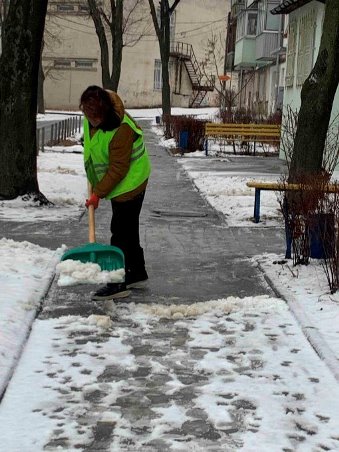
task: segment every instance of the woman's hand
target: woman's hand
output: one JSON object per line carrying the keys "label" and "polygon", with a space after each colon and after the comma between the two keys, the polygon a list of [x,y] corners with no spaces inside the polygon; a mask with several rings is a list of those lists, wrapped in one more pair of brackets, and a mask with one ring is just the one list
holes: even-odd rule
{"label": "woman's hand", "polygon": [[87,208],[91,205],[95,208],[93,209],[97,209],[99,204],[100,198],[94,193],[93,192],[89,199],[86,199],[85,205]]}

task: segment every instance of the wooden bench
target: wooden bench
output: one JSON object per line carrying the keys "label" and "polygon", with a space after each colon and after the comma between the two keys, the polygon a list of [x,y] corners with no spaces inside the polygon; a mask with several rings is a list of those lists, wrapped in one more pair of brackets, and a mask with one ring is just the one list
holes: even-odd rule
{"label": "wooden bench", "polygon": [[[310,190],[314,190],[314,187],[310,186],[309,188],[304,185],[297,184],[293,184],[281,182],[267,182],[253,181],[249,181],[245,184],[251,188],[255,188],[254,215],[254,222],[258,223],[260,219],[260,196],[262,190],[275,191],[290,191]],[[287,226],[285,223],[286,243],[286,251],[285,258],[291,258],[291,239],[289,231]],[[329,193],[337,193],[339,190],[339,185],[329,183],[323,187],[324,192]]]}
{"label": "wooden bench", "polygon": [[236,153],[235,148],[235,141],[248,143],[253,142],[254,144],[254,155],[255,153],[257,143],[272,143],[279,144],[280,142],[281,127],[277,124],[259,124],[253,123],[247,124],[229,123],[225,124],[221,123],[205,123],[205,139],[204,146],[206,155],[208,155],[208,138],[217,139],[222,139],[232,141],[234,153]]}
{"label": "wooden bench", "polygon": [[[251,188],[255,188],[254,216],[254,222],[258,223],[260,219],[260,196],[262,190],[275,191],[286,191],[291,190],[295,191],[308,189],[304,185],[296,184],[292,184],[281,182],[267,182],[253,181],[249,181],[245,184]],[[327,184],[324,188],[325,193],[335,193],[339,191],[339,186],[336,184]],[[314,187],[310,187],[309,190],[314,190]]]}

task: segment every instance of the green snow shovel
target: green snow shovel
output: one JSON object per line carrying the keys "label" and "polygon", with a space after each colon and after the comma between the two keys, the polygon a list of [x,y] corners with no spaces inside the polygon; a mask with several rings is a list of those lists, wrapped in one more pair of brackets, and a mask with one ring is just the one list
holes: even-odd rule
{"label": "green snow shovel", "polygon": [[[88,208],[89,241],[90,242],[83,246],[72,249],[65,252],[61,259],[63,261],[68,259],[80,261],[84,263],[97,263],[102,270],[112,271],[124,268],[124,255],[121,249],[117,247],[96,243],[95,226],[95,217],[94,206],[90,205]],[[92,189],[89,183],[88,185],[88,196],[90,197],[92,193]]]}

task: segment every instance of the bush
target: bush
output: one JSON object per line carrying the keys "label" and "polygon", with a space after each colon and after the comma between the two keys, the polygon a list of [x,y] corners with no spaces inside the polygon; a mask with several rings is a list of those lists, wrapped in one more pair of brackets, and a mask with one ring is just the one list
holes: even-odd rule
{"label": "bush", "polygon": [[194,152],[197,150],[203,150],[203,143],[205,127],[206,120],[197,119],[192,116],[164,116],[163,121],[165,133],[166,138],[174,138],[179,148],[179,144],[180,132],[188,131],[188,142],[187,149],[183,149],[184,152]]}
{"label": "bush", "polygon": [[267,117],[263,117],[253,110],[241,108],[242,109],[236,109],[231,111],[229,110],[220,112],[220,115],[222,123],[236,123],[240,124],[241,123],[246,124],[250,123],[267,124],[281,124],[282,120],[282,116],[281,111],[277,111],[277,112]]}

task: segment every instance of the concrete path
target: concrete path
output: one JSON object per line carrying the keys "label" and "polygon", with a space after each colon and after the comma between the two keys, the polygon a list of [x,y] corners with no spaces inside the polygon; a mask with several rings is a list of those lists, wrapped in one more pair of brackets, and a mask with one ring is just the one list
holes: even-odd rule
{"label": "concrete path", "polygon": [[[144,249],[149,279],[148,287],[141,290],[134,290],[128,300],[133,302],[156,303],[189,303],[221,298],[233,295],[240,297],[273,293],[258,270],[242,259],[264,252],[284,252],[283,231],[275,228],[256,229],[246,228],[231,228],[227,226],[226,220],[206,203],[197,191],[175,158],[157,144],[158,138],[146,128],[149,123],[145,122],[146,138],[152,161],[153,171],[147,191],[141,217],[141,239]],[[93,290],[93,286],[81,286],[69,288],[59,288],[54,284],[41,316],[58,316],[66,314],[74,314],[87,315],[93,312],[93,304],[90,300],[89,292]],[[35,230],[32,239],[41,245],[55,248],[63,243],[71,247],[78,246],[87,241],[86,214],[79,223],[77,219],[71,223],[58,225],[42,225],[40,232]],[[109,243],[110,204],[102,202],[96,213],[97,241],[103,243]],[[260,165],[260,172],[265,171],[269,173],[281,171],[282,165],[276,158],[243,161],[242,171],[257,173]],[[217,165],[220,170],[234,172],[239,170],[239,159],[234,159],[233,163],[229,160],[222,162],[207,161],[203,164],[206,170]],[[11,233],[15,236],[22,226],[18,225]]]}
{"label": "concrete path", "polygon": [[[208,319],[204,328],[194,333],[194,320],[146,319],[136,310],[139,305],[162,304],[188,304],[233,296],[275,295],[257,268],[244,259],[262,252],[282,253],[284,249],[283,231],[275,228],[233,228],[203,200],[174,158],[157,145],[157,138],[146,128],[147,141],[152,160],[153,170],[141,217],[141,234],[150,280],[147,288],[133,291],[129,299],[118,304],[90,302],[91,286],[59,288],[54,281],[33,329],[25,361],[33,358],[32,375],[45,374],[47,388],[54,388],[55,398],[46,406],[38,399],[32,402],[33,411],[56,423],[43,446],[44,450],[121,451],[168,451],[172,450],[239,451],[249,435],[255,435],[254,450],[261,450],[261,440],[265,443],[266,450],[275,450],[275,433],[269,436],[270,403],[277,403],[277,411],[281,408],[280,398],[285,396],[284,412],[276,413],[286,451],[292,451],[315,433],[305,398],[309,397],[311,406],[327,398],[319,392],[321,378],[327,371],[306,341],[293,318],[281,302],[281,311],[268,317],[264,306],[258,306],[258,312],[242,313]],[[73,247],[87,242],[87,224],[84,216],[79,224],[78,219],[66,224],[39,224],[39,230],[32,224],[9,224],[5,236],[18,240],[27,240],[55,249],[63,243]],[[225,161],[201,162],[201,170],[213,167],[223,171],[280,174],[283,165],[275,158],[242,160],[229,158]],[[97,212],[97,241],[109,243],[110,204],[102,203]],[[109,314],[113,322],[112,328],[99,332],[88,325],[87,317],[93,314]],[[161,415],[173,409],[178,427],[168,430],[161,422]],[[127,362],[127,356],[114,356],[116,342],[126,347],[134,363]],[[215,421],[204,404],[203,395],[207,394],[215,403]],[[286,389],[293,379],[297,388],[310,388],[310,380],[314,386],[306,397],[302,390],[291,393]],[[257,342],[276,353],[276,363],[270,363],[270,357],[256,347]],[[208,363],[212,355],[221,368],[211,369]],[[272,393],[267,395],[263,382],[268,380],[273,386]],[[78,316],[84,327],[73,326],[71,316]],[[292,414],[287,421],[285,409],[298,415],[296,420]],[[34,352],[39,346],[41,353],[34,359]],[[328,450],[325,440],[318,447]],[[255,402],[256,398],[265,404],[261,407]]]}

